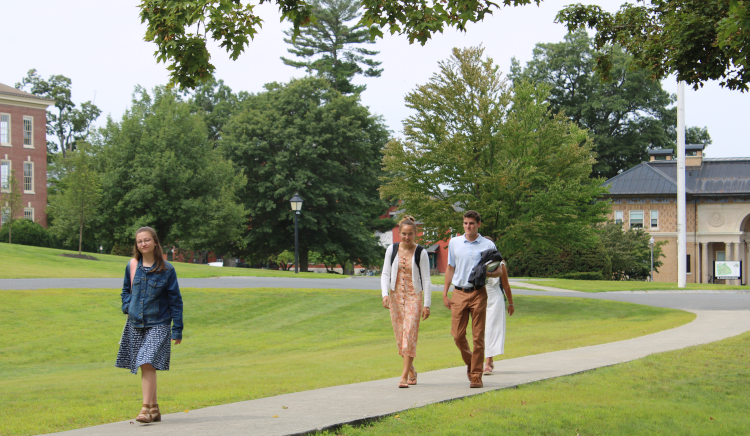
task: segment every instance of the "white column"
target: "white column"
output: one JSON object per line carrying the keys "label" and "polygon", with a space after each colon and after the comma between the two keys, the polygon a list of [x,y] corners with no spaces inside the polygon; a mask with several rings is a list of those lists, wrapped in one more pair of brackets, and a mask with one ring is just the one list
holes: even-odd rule
{"label": "white column", "polygon": [[677,124],[677,231],[678,279],[678,288],[684,288],[686,285],[686,201],[685,190],[685,83],[681,81],[678,82]]}
{"label": "white column", "polygon": [[[735,244],[734,242],[735,255],[734,260],[741,261],[742,259],[740,253],[740,248],[741,242],[736,242]],[[741,280],[733,280],[734,284],[739,285],[741,285]]]}
{"label": "white column", "polygon": [[708,272],[708,243],[700,243],[700,256],[701,272],[700,270],[701,276],[700,283],[707,284]]}

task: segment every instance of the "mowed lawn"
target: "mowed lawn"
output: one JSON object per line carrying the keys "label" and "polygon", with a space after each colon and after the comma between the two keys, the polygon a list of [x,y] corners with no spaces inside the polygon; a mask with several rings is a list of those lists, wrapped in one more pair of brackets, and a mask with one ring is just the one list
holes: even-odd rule
{"label": "mowed lawn", "polygon": [[620,281],[594,281],[562,279],[547,279],[540,281],[535,281],[531,278],[527,283],[538,285],[592,293],[601,292],[626,291],[668,290],[749,290],[748,286],[741,286],[717,284],[703,284],[687,283],[685,288],[678,288],[677,283],[665,282]]}
{"label": "mowed lawn", "polygon": [[[163,413],[180,412],[203,407],[317,388],[398,376],[401,363],[392,333],[388,311],[381,307],[379,291],[343,290],[241,289],[187,289],[183,289],[186,319],[183,343],[173,348],[171,371],[159,373],[159,402]],[[0,291],[0,405],[0,435],[46,433],[135,418],[140,406],[140,377],[113,367],[125,318],[120,311],[119,290],[76,290]],[[516,301],[517,314],[508,319],[507,358],[615,341],[644,335],[690,322],[695,316],[681,311],[621,303],[571,298],[517,296]],[[434,304],[431,318],[422,323],[416,368],[423,371],[463,365],[449,332],[449,311],[439,304]]]}
{"label": "mowed lawn", "polygon": [[347,427],[322,434],[351,436],[404,435],[457,436],[468,435],[686,435],[747,435],[750,431],[750,365],[750,332],[736,337],[705,345],[653,355],[634,361],[575,375],[542,381],[450,402],[409,410],[357,428]]}
{"label": "mowed lawn", "polygon": [[[59,256],[64,253],[78,254],[77,251],[62,250],[3,243],[0,243],[0,279],[43,278],[123,278],[128,257],[87,253],[83,254],[95,257],[96,261]],[[285,277],[292,278],[345,278],[349,276],[335,274],[309,273],[256,269],[252,268],[212,267],[205,265],[176,262],[170,262],[175,268],[179,278],[204,278],[224,276]]]}

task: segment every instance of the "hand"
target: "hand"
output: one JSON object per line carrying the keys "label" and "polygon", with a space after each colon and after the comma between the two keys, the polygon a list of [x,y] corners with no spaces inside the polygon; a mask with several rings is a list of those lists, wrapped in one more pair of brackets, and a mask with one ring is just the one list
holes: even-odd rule
{"label": "hand", "polygon": [[430,315],[430,308],[428,307],[423,307],[422,312],[422,320],[426,320]]}
{"label": "hand", "polygon": [[450,299],[444,293],[443,297],[443,301],[446,308],[447,307],[450,311],[451,309],[451,304],[452,304]]}
{"label": "hand", "polygon": [[179,345],[181,343],[181,339],[174,339],[174,345]]}
{"label": "hand", "polygon": [[515,310],[514,307],[516,307],[512,304],[510,304],[507,309],[509,316],[511,316],[513,315]]}
{"label": "hand", "polygon": [[383,296],[382,304],[384,308],[389,309],[390,307],[390,298],[389,296],[385,296],[384,298]]}

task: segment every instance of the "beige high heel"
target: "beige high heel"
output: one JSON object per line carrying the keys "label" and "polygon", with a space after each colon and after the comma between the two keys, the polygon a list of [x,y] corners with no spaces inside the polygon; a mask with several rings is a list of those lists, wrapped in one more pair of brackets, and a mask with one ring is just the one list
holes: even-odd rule
{"label": "beige high heel", "polygon": [[161,422],[161,416],[158,404],[152,404],[150,408],[150,415],[152,422]]}
{"label": "beige high heel", "polygon": [[138,422],[143,423],[149,423],[153,422],[153,420],[150,412],[151,410],[150,405],[146,404],[143,404],[141,410],[139,414],[136,418],[135,420]]}

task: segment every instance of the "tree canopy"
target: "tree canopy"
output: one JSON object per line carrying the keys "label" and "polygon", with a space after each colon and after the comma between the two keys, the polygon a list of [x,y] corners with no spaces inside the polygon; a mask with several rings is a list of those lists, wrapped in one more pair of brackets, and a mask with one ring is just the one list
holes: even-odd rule
{"label": "tree canopy", "polygon": [[65,156],[74,149],[76,142],[87,137],[91,125],[101,113],[100,109],[90,101],[83,102],[78,109],[72,99],[72,83],[71,79],[62,75],[54,75],[45,81],[34,69],[30,69],[25,78],[14,86],[20,90],[30,86],[29,92],[35,95],[44,97],[54,100],[57,113],[48,110],[47,117],[47,134],[57,139],[57,143],[47,141],[48,154],[60,152]]}
{"label": "tree canopy", "polygon": [[624,3],[615,14],[603,11],[600,6],[576,4],[568,6],[559,12],[557,20],[566,23],[570,31],[587,27],[596,29],[595,43],[597,48],[604,50],[597,58],[597,68],[607,80],[611,77],[614,65],[612,48],[617,44],[633,55],[637,65],[650,71],[652,78],[659,80],[675,73],[678,80],[684,81],[697,89],[709,80],[718,80],[721,86],[734,90],[746,91],[750,80],[750,0],[640,0],[635,4]]}
{"label": "tree canopy", "polygon": [[191,113],[191,105],[182,101],[175,92],[161,88],[155,88],[153,97],[139,86],[134,93],[132,104],[118,123],[110,119],[96,139],[101,148],[98,154],[102,173],[102,195],[97,223],[101,238],[115,245],[131,245],[136,229],[142,226],[152,226],[165,246],[179,241],[179,247],[194,250],[215,250],[226,253],[227,247],[235,247],[242,242],[241,233],[247,225],[244,209],[237,199],[237,193],[246,183],[245,177],[235,172],[232,164],[223,158],[208,138],[206,127],[200,114]]}
{"label": "tree canopy", "polygon": [[427,84],[420,86],[406,96],[406,104],[416,112],[404,121],[404,139],[393,140],[387,145],[383,162],[387,173],[380,193],[385,197],[401,199],[403,209],[423,223],[423,241],[433,243],[459,231],[462,210],[473,209],[482,215],[482,234],[492,236],[503,254],[507,256],[524,249],[538,249],[556,252],[565,246],[573,249],[592,246],[598,242],[593,231],[586,231],[591,224],[603,221],[608,204],[594,201],[604,190],[599,179],[589,177],[594,163],[591,139],[586,131],[562,115],[550,115],[548,86],[519,81],[510,89],[491,59],[483,59],[483,48],[454,49],[451,58],[440,63],[439,68]]}
{"label": "tree canopy", "polygon": [[311,0],[316,20],[300,30],[300,34],[295,39],[293,30],[284,31],[288,37],[283,40],[292,45],[288,50],[292,54],[304,60],[293,60],[282,57],[284,64],[299,68],[305,68],[309,73],[313,73],[330,81],[334,89],[345,94],[364,91],[365,85],[356,86],[351,83],[354,76],[360,74],[366,77],[380,77],[383,68],[376,68],[382,63],[365,57],[377,55],[378,51],[368,50],[360,45],[374,43],[367,27],[360,23],[346,24],[360,18],[360,2],[356,0]]}
{"label": "tree canopy", "polygon": [[564,41],[557,43],[538,43],[534,49],[532,58],[523,69],[514,61],[510,77],[514,80],[528,80],[549,85],[549,101],[552,114],[563,113],[580,126],[589,130],[594,139],[597,158],[592,175],[609,178],[648,159],[648,149],[672,148],[676,141],[676,110],[673,106],[674,98],[662,88],[661,83],[651,78],[649,72],[633,64],[633,58],[616,46],[609,49],[612,64],[609,81],[605,81],[597,69],[596,62],[597,52],[585,30],[566,34]]}
{"label": "tree canopy", "polygon": [[[158,46],[155,54],[157,61],[168,63],[167,68],[170,72],[170,85],[178,85],[182,88],[192,88],[212,77],[216,67],[211,63],[206,43],[209,36],[228,52],[231,59],[236,60],[258,32],[263,20],[254,11],[254,5],[234,0],[197,0],[189,2],[178,0],[142,0],[139,6],[141,22],[146,24],[145,40],[153,42]],[[467,23],[480,21],[494,10],[503,7],[539,4],[542,0],[504,0],[497,2],[486,0],[444,0],[432,2],[414,2],[402,0],[362,0],[364,10],[360,22],[369,29],[371,37],[383,36],[383,28],[393,34],[404,34],[412,44],[415,40],[424,45],[437,32],[442,33],[446,26],[465,31]],[[277,3],[283,20],[291,22],[293,36],[299,35],[301,28],[315,23],[316,17],[313,5],[303,0],[261,0]]]}
{"label": "tree canopy", "polygon": [[241,190],[240,197],[249,213],[250,225],[245,237],[248,253],[264,259],[294,248],[294,216],[288,200],[297,192],[305,200],[299,220],[300,266],[306,271],[309,249],[325,255],[335,255],[341,265],[351,262],[368,264],[381,261],[383,252],[373,232],[376,219],[387,210],[388,204],[379,198],[377,190],[381,173],[380,152],[388,138],[388,132],[379,118],[373,116],[359,101],[357,95],[343,96],[324,79],[308,77],[285,84],[268,84],[265,91],[250,97],[244,101],[242,110],[225,125],[218,148],[248,177],[248,184]]}

